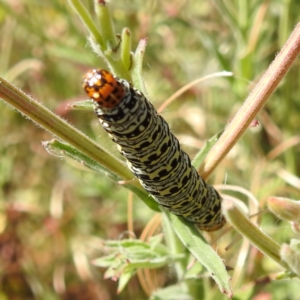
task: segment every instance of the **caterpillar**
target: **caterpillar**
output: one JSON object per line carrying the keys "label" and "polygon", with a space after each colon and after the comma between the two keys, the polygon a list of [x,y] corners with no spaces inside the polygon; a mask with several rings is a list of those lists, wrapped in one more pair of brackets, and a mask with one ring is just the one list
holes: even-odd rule
{"label": "caterpillar", "polygon": [[166,121],[158,114],[153,106],[140,91],[136,89],[126,80],[117,78],[107,71],[102,69],[95,69],[88,72],[84,77],[83,87],[88,96],[92,99],[95,105],[95,112],[103,127],[108,133],[111,138],[117,145],[119,151],[124,156],[131,171],[139,180],[141,184],[153,197],[158,203],[174,214],[181,216],[194,223],[202,230],[213,231],[222,227],[226,221],[221,212],[221,197],[217,191],[203,180],[192,165],[189,157],[180,147],[178,139],[172,134]]}

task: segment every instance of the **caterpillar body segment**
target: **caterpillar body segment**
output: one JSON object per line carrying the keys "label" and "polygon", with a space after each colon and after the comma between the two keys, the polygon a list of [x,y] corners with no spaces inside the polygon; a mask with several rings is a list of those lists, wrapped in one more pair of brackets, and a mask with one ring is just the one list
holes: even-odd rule
{"label": "caterpillar body segment", "polygon": [[175,214],[183,217],[196,224],[201,230],[212,231],[220,228],[226,223],[221,211],[221,197],[217,191],[203,180],[192,165],[189,157],[180,147],[179,141],[171,132],[167,123],[156,111],[153,106],[142,93],[133,87],[128,81],[117,78],[107,71],[99,69],[95,69],[85,74],[83,86],[87,94],[95,102],[95,111],[103,127],[109,134],[111,138],[118,146],[119,151],[126,159],[128,167],[139,180],[142,185],[154,198],[159,204],[165,207]]}

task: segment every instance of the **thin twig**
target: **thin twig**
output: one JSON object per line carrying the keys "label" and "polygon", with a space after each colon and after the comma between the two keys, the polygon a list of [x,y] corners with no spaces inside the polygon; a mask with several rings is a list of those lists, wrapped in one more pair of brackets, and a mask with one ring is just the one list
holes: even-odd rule
{"label": "thin twig", "polygon": [[266,72],[257,84],[246,100],[244,104],[237,113],[218,141],[208,154],[204,162],[198,171],[204,179],[206,179],[235,144],[242,135],[247,129],[252,121],[274,91],[297,57],[300,51],[300,23],[298,23],[295,29],[292,33],[290,37]]}

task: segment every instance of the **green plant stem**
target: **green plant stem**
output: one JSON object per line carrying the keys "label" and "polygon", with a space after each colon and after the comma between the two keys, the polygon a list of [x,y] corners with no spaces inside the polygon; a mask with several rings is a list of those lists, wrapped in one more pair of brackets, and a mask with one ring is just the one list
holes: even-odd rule
{"label": "green plant stem", "polygon": [[131,77],[130,73],[126,69],[122,61],[119,48],[120,48],[117,42],[116,36],[114,32],[111,14],[108,6],[110,2],[102,1],[96,1],[95,5],[95,9],[98,17],[100,27],[100,31],[94,23],[86,9],[79,0],[69,0],[70,4],[79,16],[85,26],[88,30],[91,35],[90,42],[91,46],[96,53],[101,56],[104,61],[110,70],[116,75],[121,78],[131,81]]}
{"label": "green plant stem", "polygon": [[94,5],[96,14],[98,18],[101,34],[106,44],[106,48],[109,49],[113,49],[117,47],[117,45],[116,34],[115,34],[112,20],[109,6],[109,2],[103,1],[95,0]]}
{"label": "green plant stem", "polygon": [[[151,208],[156,211],[159,211],[158,205],[141,186],[138,180],[133,180],[133,175],[132,174],[124,163],[113,156],[102,148],[92,140],[39,103],[0,77],[0,96],[3,100],[11,105],[40,126],[62,139],[75,148],[69,147],[61,142],[59,147],[55,147],[55,141],[43,143],[44,146],[48,151],[54,148],[60,151],[76,160],[86,164],[88,166],[93,169],[105,169],[115,181],[117,180],[113,175],[113,174],[124,181],[123,185],[134,193],[139,197]],[[64,149],[61,147],[68,147]],[[96,165],[97,162],[99,166]]]}
{"label": "green plant stem", "polygon": [[[163,214],[162,212],[163,223],[162,221],[164,235],[165,237],[166,243],[170,252],[171,255],[175,257],[178,255],[182,255],[185,251],[185,247],[184,246],[175,233],[167,213],[164,213],[164,211],[162,208]],[[191,283],[187,281],[183,281],[185,273],[186,273],[187,264],[186,259],[184,260],[179,260],[174,262],[174,269],[176,273],[178,282],[181,282],[181,286],[182,290],[185,290],[191,296],[193,296],[194,292],[193,286],[188,283]]]}
{"label": "green plant stem", "polygon": [[42,127],[49,131],[70,144],[80,151],[101,164],[106,168],[109,169],[121,178],[125,180],[131,180],[133,176],[123,163],[103,149],[93,141],[59,117],[45,107],[5,80],[0,77],[0,97],[8,103]]}
{"label": "green plant stem", "polygon": [[246,100],[244,104],[237,113],[232,121],[228,125],[223,134],[207,156],[199,171],[202,177],[206,179],[235,144],[242,135],[247,129],[252,121],[271,95],[289,69],[292,64],[297,57],[300,51],[300,24],[299,22],[286,43],[266,72],[255,87]]}
{"label": "green plant stem", "polygon": [[131,51],[131,34],[128,28],[124,28],[122,31],[121,51],[122,60],[125,67],[128,71],[130,69],[132,64]]}
{"label": "green plant stem", "polygon": [[86,9],[82,4],[80,0],[69,0],[70,5],[71,5],[78,15],[91,34],[94,40],[99,44],[102,49],[105,49],[106,46],[100,33],[98,29]]}
{"label": "green plant stem", "polygon": [[[132,82],[131,72],[130,74],[129,70],[123,61],[122,53],[123,47],[122,49],[123,40],[120,39],[118,44],[115,44],[115,46],[110,48],[105,51],[104,50],[104,55],[108,62],[109,62],[109,66],[113,73],[120,78],[124,79],[130,82]],[[102,14],[98,17],[103,17],[103,19],[101,23],[105,23],[104,22],[104,20],[108,18],[109,10],[105,10],[105,14]],[[105,33],[108,34],[112,34],[112,30]],[[130,53],[130,47],[127,52]],[[103,24],[101,25],[105,27],[105,25]],[[129,43],[129,47],[131,46]],[[105,8],[101,7],[103,8],[101,10]],[[106,38],[109,39],[109,37]],[[111,43],[108,44],[111,45]]]}
{"label": "green plant stem", "polygon": [[[173,214],[164,208],[161,208],[164,213],[169,220],[170,223],[177,236],[185,247],[189,250],[192,255],[205,267],[211,276],[215,281],[222,292],[230,297],[232,294],[230,283],[230,277],[226,270],[224,263],[218,255],[213,249],[206,241],[194,224],[192,224],[188,221]],[[188,289],[192,291],[193,287],[189,285]],[[176,247],[176,251],[179,251],[180,247]],[[177,256],[180,252],[176,252]]]}
{"label": "green plant stem", "polygon": [[146,98],[150,99],[149,98],[142,75],[143,56],[144,56],[145,51],[147,43],[146,39],[142,39],[139,43],[137,48],[134,54],[133,63],[131,72],[133,80],[134,86],[141,91],[142,91]]}
{"label": "green plant stem", "polygon": [[242,236],[248,238],[250,242],[254,245],[263,253],[271,258],[283,267],[289,269],[287,264],[281,260],[280,255],[280,245],[273,240],[265,234],[246,217],[237,207],[233,205],[233,203],[225,199],[223,202],[223,212],[228,222],[234,226],[234,228],[240,232]]}
{"label": "green plant stem", "polygon": [[[166,243],[170,252],[172,256],[177,256],[175,255],[182,254],[185,250],[185,248],[175,233],[169,218],[167,214],[163,213],[162,214],[163,221],[162,223],[163,227],[163,231],[165,236]],[[178,281],[182,281],[184,277],[184,275],[186,271],[186,261],[181,260],[174,263],[175,269],[177,275],[177,279]]]}

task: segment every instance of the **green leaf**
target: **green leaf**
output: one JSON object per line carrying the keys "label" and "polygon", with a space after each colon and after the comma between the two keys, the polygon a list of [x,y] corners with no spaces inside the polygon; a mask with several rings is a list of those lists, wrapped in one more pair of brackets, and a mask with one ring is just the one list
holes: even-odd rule
{"label": "green leaf", "polygon": [[135,275],[135,272],[133,270],[129,270],[123,273],[122,274],[119,279],[117,292],[119,293],[124,289],[131,278],[131,277]]}
{"label": "green leaf", "polygon": [[121,248],[119,247],[126,248],[139,247],[141,248],[150,249],[150,245],[147,243],[141,240],[135,239],[125,239],[123,240],[111,240],[105,241],[105,246],[108,247]]}
{"label": "green leaf", "polygon": [[[47,149],[48,152],[55,156],[67,156],[83,164],[87,167],[96,172],[103,173],[118,184],[120,182],[120,178],[113,172],[108,168],[106,168],[101,164],[92,159],[88,156],[78,150],[74,147],[66,143],[61,142],[55,139],[49,141],[43,142],[43,146]],[[140,187],[135,186],[133,181],[131,182],[126,182],[123,186],[130,190],[135,194],[151,209],[156,211],[160,211],[158,205],[152,197],[144,190]],[[128,168],[123,162],[119,160],[120,168],[123,164],[123,168]]]}
{"label": "green leaf", "polygon": [[215,144],[223,132],[223,129],[222,131],[216,134],[205,142],[205,143],[201,149],[195,156],[192,161],[192,165],[197,169],[200,167],[204,160],[207,154],[212,148]]}
{"label": "green leaf", "polygon": [[217,284],[222,293],[228,294],[229,298],[232,294],[230,283],[230,277],[226,270],[225,266],[222,260],[213,249],[205,240],[201,235],[199,230],[195,226],[189,222],[164,210],[170,221],[177,235],[181,241],[186,247],[204,267],[205,267]]}
{"label": "green leaf", "polygon": [[93,100],[81,100],[83,101],[78,101],[68,104],[67,109],[74,110],[91,110],[91,111],[95,109],[95,106]]}
{"label": "green leaf", "polygon": [[290,245],[284,244],[281,247],[280,253],[281,259],[285,261],[293,272],[299,277],[300,277],[300,263],[299,259],[300,255],[300,241],[295,239],[291,239]]}
{"label": "green leaf", "polygon": [[[203,267],[197,260],[197,262],[195,261],[192,265],[192,267],[188,269],[184,277],[186,279],[198,279],[200,274],[202,273],[204,268]],[[193,258],[194,260],[194,257]]]}
{"label": "green leaf", "polygon": [[184,285],[183,285],[177,284],[179,285],[174,285],[167,287],[163,289],[159,289],[158,291],[154,292],[150,298],[150,300],[195,300],[192,296],[188,294],[188,292],[184,289]]}
{"label": "green leaf", "polygon": [[129,270],[134,269],[134,270],[143,268],[154,269],[163,267],[173,261],[174,260],[169,257],[158,257],[160,258],[155,258],[151,259],[147,258],[143,260],[131,261],[129,261],[127,266],[126,267],[126,271],[127,269]]}
{"label": "green leaf", "polygon": [[103,248],[105,248],[106,253],[110,253],[110,254],[94,260],[93,264],[99,267],[104,267],[108,268],[105,273],[105,278],[112,278],[112,280],[119,280],[119,291],[121,291],[127,283],[130,278],[135,274],[137,270],[142,268],[155,269],[160,268],[176,261],[182,260],[185,256],[185,254],[170,255],[170,251],[163,244],[156,244],[160,240],[161,242],[161,234],[158,238],[154,238],[151,243],[138,240],[130,239],[115,241],[103,241]]}
{"label": "green leaf", "polygon": [[[76,149],[76,148],[68,144],[59,141],[55,139],[52,139],[54,140],[44,142],[42,143],[46,150],[50,153],[55,156],[67,156],[83,164],[90,169],[94,171],[108,175],[115,181],[119,180],[118,176],[107,168],[106,168],[99,163],[89,157]],[[122,163],[120,160],[120,164]]]}
{"label": "green leaf", "polygon": [[115,262],[116,258],[116,253],[113,254],[98,258],[92,261],[93,265],[100,267],[107,268],[109,267]]}

